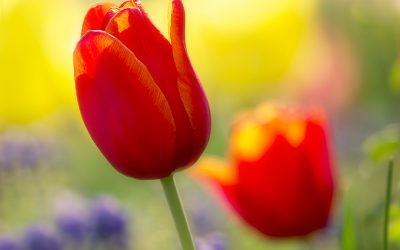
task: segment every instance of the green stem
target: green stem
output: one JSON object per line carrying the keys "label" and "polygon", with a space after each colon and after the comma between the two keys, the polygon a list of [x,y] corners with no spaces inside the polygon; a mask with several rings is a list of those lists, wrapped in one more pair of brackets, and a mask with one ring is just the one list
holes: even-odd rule
{"label": "green stem", "polygon": [[388,250],[388,232],[390,212],[390,208],[392,192],[392,188],[393,170],[393,160],[392,158],[389,162],[388,169],[386,185],[386,196],[385,205],[384,222],[383,241],[383,250]]}
{"label": "green stem", "polygon": [[195,246],[192,237],[188,224],[176,186],[173,175],[162,179],[161,181],[169,206],[172,215],[175,223],[176,229],[178,233],[183,250],[195,250]]}

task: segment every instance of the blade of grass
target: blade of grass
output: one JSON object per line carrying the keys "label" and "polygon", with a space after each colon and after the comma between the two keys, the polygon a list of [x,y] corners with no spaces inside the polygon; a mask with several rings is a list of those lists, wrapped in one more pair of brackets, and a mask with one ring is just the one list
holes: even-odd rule
{"label": "blade of grass", "polygon": [[341,237],[341,249],[344,250],[352,250],[357,249],[356,246],[356,239],[355,235],[353,215],[350,200],[347,196],[344,200],[343,211],[343,225]]}
{"label": "blade of grass", "polygon": [[386,195],[385,204],[384,219],[383,238],[383,250],[388,250],[388,231],[390,216],[390,208],[392,192],[393,169],[393,160],[392,158],[389,162],[388,167],[387,179],[386,184]]}

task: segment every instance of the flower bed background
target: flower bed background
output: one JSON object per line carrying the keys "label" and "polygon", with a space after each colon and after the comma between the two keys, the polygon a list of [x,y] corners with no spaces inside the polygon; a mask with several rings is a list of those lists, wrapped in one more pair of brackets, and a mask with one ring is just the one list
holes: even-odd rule
{"label": "flower bed background", "polygon": [[[328,228],[306,241],[297,239],[279,240],[264,237],[246,226],[223,206],[221,202],[199,183],[185,173],[178,173],[177,179],[198,245],[206,249],[303,249],[310,245],[312,249],[379,249],[382,244],[382,231],[387,163],[390,156],[395,155],[394,184],[389,237],[392,250],[400,247],[399,179],[396,166],[400,164],[396,155],[400,150],[399,104],[400,98],[399,30],[397,26],[400,10],[398,1],[297,1],[292,0],[274,1],[252,0],[245,3],[222,0],[206,1],[184,0],[187,16],[187,43],[189,54],[208,95],[213,117],[212,136],[204,157],[211,155],[223,157],[228,150],[229,130],[234,119],[241,111],[251,109],[265,101],[322,105],[327,111],[338,178],[338,186],[332,218]],[[74,241],[63,234],[58,221],[60,199],[75,209],[79,203],[76,199],[86,202],[89,209],[100,197],[109,196],[126,223],[123,249],[158,249],[167,245],[176,250],[179,246],[160,186],[157,182],[131,180],[116,173],[103,158],[84,129],[78,111],[74,92],[72,52],[80,34],[81,21],[87,8],[95,1],[41,1],[7,0],[0,3],[0,236],[26,245],[35,230],[50,232],[68,249]],[[142,0],[143,4],[161,31],[167,32],[167,1],[155,0]],[[90,241],[93,228],[86,232],[85,244]],[[89,224],[95,220],[86,218]]]}

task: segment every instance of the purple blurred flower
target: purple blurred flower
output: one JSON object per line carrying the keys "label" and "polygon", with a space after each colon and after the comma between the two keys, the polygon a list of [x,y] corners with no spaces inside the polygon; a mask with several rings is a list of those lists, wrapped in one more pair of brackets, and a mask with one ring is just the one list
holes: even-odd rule
{"label": "purple blurred flower", "polygon": [[222,234],[218,233],[214,233],[208,236],[207,236],[206,240],[211,247],[212,250],[226,250],[227,248],[226,240],[224,236]]}
{"label": "purple blurred flower", "polygon": [[22,246],[20,244],[18,240],[10,236],[1,236],[0,239],[0,250],[22,250]]}
{"label": "purple blurred flower", "polygon": [[11,139],[11,138],[6,137],[0,139],[0,170],[7,171],[11,170],[13,166],[15,163],[15,161],[18,157],[18,145],[16,141]]}
{"label": "purple blurred flower", "polygon": [[61,151],[57,144],[50,138],[43,138],[19,132],[6,132],[0,136],[0,170],[7,171],[12,170],[16,167],[21,167],[29,169],[40,166],[43,163],[53,165],[59,162],[60,154]]}
{"label": "purple blurred flower", "polygon": [[0,138],[0,164],[4,170],[12,170],[13,167],[17,166],[26,167],[30,168],[38,165],[41,157],[39,147],[39,141],[33,138],[24,136],[24,135],[7,134]]}
{"label": "purple blurred flower", "polygon": [[37,140],[33,138],[26,138],[25,140],[21,141],[20,140],[19,151],[19,156],[17,160],[19,161],[20,165],[24,167],[31,168],[36,166],[40,164],[40,161],[43,156],[40,149],[43,145]]}
{"label": "purple blurred flower", "polygon": [[87,210],[87,205],[84,199],[83,199],[77,194],[68,191],[64,191],[58,195],[54,203],[55,207],[55,223],[57,228],[64,240],[75,245],[80,244],[89,239],[90,234],[89,221]]}
{"label": "purple blurred flower", "polygon": [[62,236],[66,238],[69,241],[77,242],[81,242],[85,240],[87,237],[89,233],[89,228],[88,223],[85,219],[85,218],[79,215],[74,214],[70,213],[72,214],[61,214],[57,216],[55,220],[56,224],[57,227]]}
{"label": "purple blurred flower", "polygon": [[199,250],[212,250],[210,246],[202,239],[196,239],[195,241],[196,249]]}
{"label": "purple blurred flower", "polygon": [[227,248],[226,241],[222,234],[216,233],[214,233],[207,236],[208,237],[197,238],[195,242],[197,249],[198,250],[226,250]]}
{"label": "purple blurred flower", "polygon": [[109,198],[105,198],[103,197],[93,202],[90,212],[90,216],[91,230],[93,234],[93,239],[96,241],[112,243],[116,249],[125,249],[127,245],[128,227],[128,222],[127,218],[120,207],[119,207],[115,201]]}
{"label": "purple blurred flower", "polygon": [[207,209],[196,209],[190,211],[190,217],[193,223],[192,223],[194,227],[194,232],[198,235],[203,236],[215,230],[215,224],[212,217]]}
{"label": "purple blurred flower", "polygon": [[52,231],[46,227],[41,225],[34,225],[27,229],[24,236],[23,242],[26,250],[59,250],[63,249],[61,242],[57,235]]}
{"label": "purple blurred flower", "polygon": [[189,208],[189,215],[190,221],[193,226],[193,231],[196,236],[201,237],[205,237],[210,234],[217,231],[224,230],[224,223],[223,223],[225,215],[219,213],[218,209],[216,209],[216,205],[213,201],[203,198],[204,194],[202,193],[193,193],[188,203],[192,205]]}

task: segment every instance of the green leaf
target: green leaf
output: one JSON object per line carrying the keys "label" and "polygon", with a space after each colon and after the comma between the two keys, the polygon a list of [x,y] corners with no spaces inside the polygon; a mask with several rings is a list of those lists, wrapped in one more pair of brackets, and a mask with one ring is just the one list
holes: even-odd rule
{"label": "green leaf", "polygon": [[345,198],[343,208],[343,225],[341,239],[341,249],[344,250],[352,250],[357,249],[356,246],[356,239],[354,227],[354,222],[353,215],[350,202],[350,199]]}
{"label": "green leaf", "polygon": [[381,163],[394,156],[400,151],[400,124],[391,124],[386,127],[382,130],[368,137],[363,146],[364,151],[370,158],[375,163]]}
{"label": "green leaf", "polygon": [[400,243],[400,207],[397,205],[391,205],[390,210],[390,217],[391,219],[389,225],[389,242],[393,242]]}

